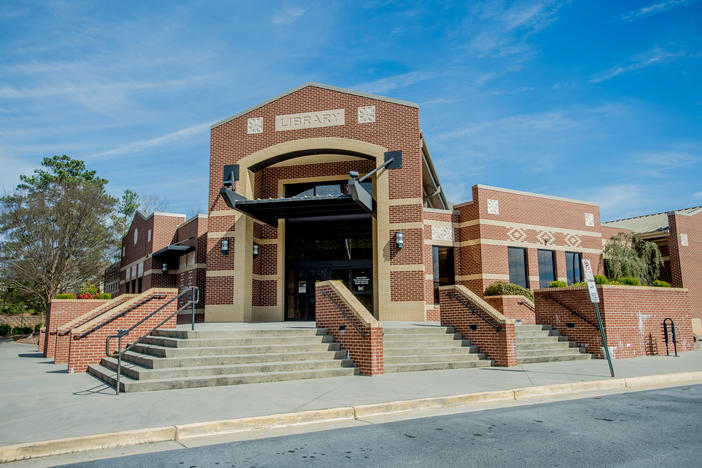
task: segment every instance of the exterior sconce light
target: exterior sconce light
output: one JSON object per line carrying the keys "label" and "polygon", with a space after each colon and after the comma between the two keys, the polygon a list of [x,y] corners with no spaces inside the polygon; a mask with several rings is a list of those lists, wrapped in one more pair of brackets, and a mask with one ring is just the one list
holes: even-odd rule
{"label": "exterior sconce light", "polygon": [[221,252],[223,255],[227,255],[229,252],[229,239],[222,239],[221,242]]}
{"label": "exterior sconce light", "polygon": [[397,231],[395,235],[395,239],[396,245],[398,249],[402,249],[404,245],[404,232],[400,231]]}
{"label": "exterior sconce light", "polygon": [[163,264],[162,262],[162,273],[166,274],[168,270],[168,264],[164,262]]}
{"label": "exterior sconce light", "polygon": [[259,244],[255,243],[253,245],[253,258],[257,258],[259,254]]}

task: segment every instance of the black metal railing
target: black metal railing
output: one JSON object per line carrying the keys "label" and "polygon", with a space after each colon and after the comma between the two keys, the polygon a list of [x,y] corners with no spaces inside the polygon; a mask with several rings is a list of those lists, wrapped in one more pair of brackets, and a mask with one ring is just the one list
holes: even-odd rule
{"label": "black metal railing", "polygon": [[445,297],[453,298],[460,303],[474,314],[480,318],[486,323],[492,327],[497,331],[500,331],[500,327],[489,320],[471,306],[471,305],[456,294],[451,292],[446,292],[448,293],[444,293]]}
{"label": "black metal railing", "polygon": [[519,305],[523,305],[535,312],[535,308],[531,303],[524,301],[521,300],[516,303]]}
{"label": "black metal railing", "polygon": [[544,299],[547,299],[559,305],[573,314],[593,327],[599,330],[598,325],[594,323],[576,311],[564,304],[560,301],[550,295],[543,295]]}
{"label": "black metal railing", "polygon": [[97,314],[91,316],[71,327],[72,328],[56,334],[59,336],[63,336],[68,335],[73,328],[77,328],[85,324],[103,314],[107,312],[123,305],[128,300],[119,300],[118,301],[119,297],[114,299],[116,303],[111,305],[111,306],[99,311]]}
{"label": "black metal railing", "polygon": [[337,308],[347,320],[358,332],[364,338],[370,335],[363,331],[350,317],[343,309],[326,291],[322,290],[321,293],[331,301]]}
{"label": "black metal railing", "polygon": [[129,312],[154,299],[162,299],[166,297],[166,294],[158,293],[149,296],[138,302],[130,306],[123,311],[108,319],[98,324],[86,331],[79,335],[77,335],[73,338],[76,339],[83,338],[100,329],[106,325],[119,318],[125,315]]}
{"label": "black metal railing", "polygon": [[[191,329],[194,330],[195,318],[194,306],[199,300],[199,287],[191,286],[184,289],[177,295],[167,301],[128,329],[119,329],[116,335],[111,335],[106,338],[105,350],[105,354],[110,357],[117,358],[116,393],[118,396],[119,394],[122,355],[130,350],[147,336],[159,328],[174,316],[178,314],[190,306],[192,315]],[[122,338],[127,336],[140,325],[173,302],[179,300],[189,294],[190,296],[189,301],[169,315],[150,330],[142,335],[133,342],[122,349]],[[109,345],[110,339],[118,339],[118,346],[115,354],[110,354],[109,349]]]}
{"label": "black metal railing", "polygon": [[672,341],[674,348],[675,357],[678,357],[677,348],[675,328],[674,322],[671,318],[667,318],[663,320],[664,335],[666,347],[666,356],[669,356],[669,338],[668,327],[667,322],[670,322],[670,326],[672,337]]}

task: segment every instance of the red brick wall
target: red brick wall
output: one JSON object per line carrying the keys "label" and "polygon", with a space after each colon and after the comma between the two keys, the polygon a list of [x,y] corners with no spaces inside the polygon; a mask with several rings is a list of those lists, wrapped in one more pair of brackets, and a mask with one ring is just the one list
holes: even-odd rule
{"label": "red brick wall", "polygon": [[[176,290],[149,290],[135,299],[140,300],[154,294],[160,293],[166,296],[162,299],[154,299],[134,309],[126,314],[107,323],[106,322],[109,317],[102,317],[75,329],[71,333],[68,362],[67,366],[69,373],[86,371],[89,364],[97,364],[105,355],[105,344],[107,336],[116,334],[118,329],[128,329],[142,319],[177,295]],[[123,347],[147,333],[160,322],[177,310],[177,301],[173,301],[136,328],[128,337],[123,338],[122,345]],[[103,327],[83,338],[79,338],[80,334],[90,329],[97,323],[106,323]],[[113,317],[120,313],[123,309],[130,306],[131,302],[112,310],[109,316]],[[175,328],[177,318],[174,316],[160,328]],[[113,339],[110,343],[110,354],[117,349],[117,340]]]}
{"label": "red brick wall", "polygon": [[[383,331],[382,326],[369,326],[357,317],[352,307],[362,307],[357,300],[355,304],[350,304],[337,292],[337,288],[345,288],[339,281],[324,281],[316,284],[316,304],[315,313],[317,326],[326,329],[349,355],[364,375],[379,375],[384,373],[383,344]],[[366,336],[362,336],[343,314],[339,310],[334,302],[344,309],[347,314]],[[334,303],[322,293],[325,292],[331,296]],[[341,331],[339,326],[345,326],[345,331]]]}
{"label": "red brick wall", "polygon": [[106,300],[55,299],[50,302],[46,320],[45,350],[44,357],[54,357],[54,353],[56,341],[56,331],[70,321],[85,314],[107,302]]}
{"label": "red brick wall", "polygon": [[[679,352],[693,349],[693,341],[688,290],[672,288],[633,287],[606,285],[597,287],[600,298],[599,308],[612,356],[616,358],[625,358],[665,354],[665,343],[662,322],[667,317],[672,318],[675,324]],[[535,291],[536,321],[540,324],[548,324],[595,356],[603,358],[602,342],[599,330],[546,297],[551,296],[572,309],[596,325],[597,318],[586,287],[575,287],[571,288],[554,288]],[[567,327],[570,322],[574,327]]]}
{"label": "red brick wall", "polygon": [[[702,212],[689,216],[675,213],[668,216],[670,230],[669,241],[670,265],[672,280],[671,284],[676,287],[688,288],[691,305],[691,317],[702,319]],[[688,245],[683,247],[681,239],[682,234],[687,234]]]}
{"label": "red brick wall", "polygon": [[[480,350],[494,360],[497,365],[507,367],[516,365],[516,347],[515,326],[512,320],[501,318],[499,313],[486,304],[481,302],[480,298],[462,286],[440,287],[441,325],[453,327],[474,345],[479,346]],[[468,309],[452,295],[457,295],[463,301],[469,304],[492,323],[498,326],[498,331]]]}
{"label": "red brick wall", "polygon": [[[367,142],[393,150],[403,150],[403,168],[389,171],[389,198],[394,199],[418,199],[422,197],[421,175],[422,167],[418,108],[314,86],[308,86],[275,100],[213,128],[211,134],[209,198],[209,212],[228,209],[219,195],[224,165],[236,163],[242,158],[273,145],[299,139],[329,137],[343,138]],[[277,179],[295,170],[302,176],[347,174],[350,169],[366,172],[375,165],[370,162],[358,160],[347,162],[302,166],[285,166],[265,169],[256,176],[255,197],[265,197],[277,187]],[[346,125],[289,131],[275,131],[275,115],[345,108]],[[391,280],[392,300],[425,300],[424,278],[421,274],[416,276],[395,275]],[[232,293],[228,286],[232,279],[228,277],[211,277],[207,279],[208,289],[207,304],[228,304],[233,302]],[[390,222],[406,222],[412,219],[422,221],[421,202],[390,206]],[[422,264],[423,241],[420,235],[405,244],[406,253],[403,252],[402,264]],[[376,106],[376,123],[357,124],[357,108],[369,105]],[[208,244],[208,270],[224,269],[217,264],[222,262],[217,240]],[[234,216],[217,216],[217,226],[210,224],[210,231],[233,231]],[[247,134],[247,119],[253,117],[263,117],[263,134]],[[379,233],[376,241],[387,242],[391,232]],[[263,264],[270,255],[264,252],[261,260],[255,263]],[[276,284],[276,288],[284,287]]]}
{"label": "red brick wall", "polygon": [[522,324],[535,324],[535,313],[533,303],[523,296],[485,296],[484,298],[486,302],[492,306],[506,317],[511,319],[520,320]]}
{"label": "red brick wall", "polygon": [[[458,249],[458,276],[484,275],[480,278],[458,280],[457,284],[463,284],[477,294],[482,295],[486,287],[498,280],[506,281],[509,274],[507,246],[527,248],[528,257],[528,275],[533,278],[529,281],[530,289],[539,289],[537,249],[556,251],[556,278],[566,278],[565,251],[580,252],[595,265],[600,265],[602,242],[598,206],[587,203],[494,189],[478,186],[473,186],[473,202],[454,206],[460,212],[459,223],[463,225],[457,229],[456,241],[462,243]],[[498,200],[499,214],[488,214],[488,200]],[[593,215],[594,226],[586,226],[585,213]]]}

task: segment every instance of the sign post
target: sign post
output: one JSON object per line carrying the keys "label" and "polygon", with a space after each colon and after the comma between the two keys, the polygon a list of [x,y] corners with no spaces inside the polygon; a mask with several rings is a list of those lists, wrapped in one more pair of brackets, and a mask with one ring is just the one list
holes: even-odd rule
{"label": "sign post", "polygon": [[605,354],[607,358],[610,371],[611,377],[615,377],[615,375],[609,350],[598,306],[599,301],[600,302],[592,269],[590,261],[586,259],[582,259],[582,263],[585,274],[585,276],[591,301],[594,306],[601,335],[604,347]]}

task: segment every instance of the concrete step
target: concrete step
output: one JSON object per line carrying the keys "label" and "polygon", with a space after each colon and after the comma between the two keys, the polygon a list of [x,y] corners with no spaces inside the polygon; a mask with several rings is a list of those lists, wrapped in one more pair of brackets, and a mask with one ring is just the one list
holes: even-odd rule
{"label": "concrete step", "polygon": [[279,329],[249,330],[174,330],[162,329],[154,331],[151,335],[155,336],[190,339],[205,339],[228,338],[235,338],[283,336],[308,336],[327,335],[327,330],[322,328],[311,328]]}
{"label": "concrete step", "polygon": [[574,347],[566,347],[558,349],[545,349],[525,350],[517,349],[517,354],[518,358],[525,358],[537,356],[541,356],[545,357],[550,356],[558,356],[576,354],[580,354],[579,349]]}
{"label": "concrete step", "polygon": [[433,354],[425,355],[412,355],[390,356],[384,356],[384,363],[387,367],[388,364],[403,364],[435,362],[455,362],[474,361],[484,359],[487,357],[482,353],[464,353],[466,354],[442,355]]}
{"label": "concrete step", "polygon": [[521,344],[542,343],[551,342],[567,341],[567,338],[559,336],[555,336],[532,337],[524,337],[516,336],[516,342],[518,346]]}
{"label": "concrete step", "polygon": [[123,354],[123,360],[148,368],[155,369],[185,367],[228,365],[291,361],[316,361],[326,359],[341,359],[346,358],[346,353],[339,350],[335,351],[299,353],[287,353],[283,352],[264,354],[226,355],[171,357],[157,357],[132,351]]}
{"label": "concrete step", "polygon": [[469,340],[462,340],[446,339],[444,340],[435,340],[423,342],[420,344],[411,340],[399,340],[383,341],[383,345],[384,349],[409,348],[418,348],[420,347],[424,349],[445,348],[450,348],[452,347],[459,348],[472,345]]}
{"label": "concrete step", "polygon": [[436,355],[461,355],[479,352],[479,347],[475,346],[447,346],[443,347],[434,347],[430,348],[422,347],[385,348],[384,349],[384,356],[387,357],[401,356],[420,355],[425,355],[429,356]]}
{"label": "concrete step", "polygon": [[233,337],[212,338],[206,339],[201,338],[193,339],[176,338],[156,336],[148,336],[143,339],[142,343],[174,348],[179,347],[210,347],[266,345],[280,345],[291,344],[300,345],[307,344],[330,343],[334,341],[332,335],[305,335],[303,336],[273,336],[241,337],[237,338]]}
{"label": "concrete step", "polygon": [[330,351],[336,351],[340,349],[339,343],[320,343],[297,345],[271,345],[257,346],[253,345],[241,346],[211,347],[180,347],[174,348],[140,343],[131,348],[137,352],[159,357],[175,357],[196,356],[219,355],[235,355],[256,354],[279,353],[287,352],[292,353]]}
{"label": "concrete step", "polygon": [[[344,367],[336,369],[313,370],[251,374],[223,375],[204,377],[191,377],[179,379],[169,379],[137,380],[122,375],[120,383],[121,391],[126,392],[164,390],[231,385],[272,382],[291,380],[338,377],[355,375],[358,369],[350,367]],[[101,365],[92,365],[88,367],[88,372],[114,387],[116,383],[116,376],[115,372]]]}
{"label": "concrete step", "polygon": [[515,336],[522,338],[549,337],[547,336],[559,336],[559,332],[556,330],[523,330],[515,329]]}
{"label": "concrete step", "polygon": [[[333,369],[341,367],[354,367],[353,361],[346,359],[333,360],[303,361],[256,363],[233,365],[202,366],[194,367],[179,367],[156,369],[148,369],[130,362],[122,362],[122,374],[131,378],[139,380],[170,379],[176,379],[192,377],[262,373]],[[101,365],[116,372],[118,366],[116,358],[102,358]]]}
{"label": "concrete step", "polygon": [[567,361],[578,360],[584,360],[591,359],[591,355],[586,353],[577,353],[575,354],[567,354],[556,356],[537,356],[521,358],[519,356],[516,363],[520,364],[536,363],[547,362]]}
{"label": "concrete step", "polygon": [[385,364],[384,369],[385,373],[407,372],[411,372],[433,370],[439,370],[458,369],[484,367],[489,367],[493,364],[492,361],[486,360],[477,360],[473,361],[454,361],[432,362],[417,363],[395,364]]}
{"label": "concrete step", "polygon": [[521,331],[550,330],[552,329],[551,325],[533,324],[520,324],[515,326],[515,330],[517,333]]}
{"label": "concrete step", "polygon": [[455,329],[452,327],[426,326],[420,326],[413,328],[384,328],[383,332],[385,336],[392,335],[404,335],[427,334],[434,334],[438,335],[455,333]]}
{"label": "concrete step", "polygon": [[517,352],[525,351],[540,350],[557,350],[573,348],[577,348],[577,344],[566,341],[549,341],[544,343],[531,343],[527,344],[521,343],[517,344]]}
{"label": "concrete step", "polygon": [[459,333],[447,333],[439,334],[434,333],[430,334],[396,334],[384,335],[384,343],[407,342],[416,342],[420,343],[431,342],[443,342],[449,339],[452,340],[461,340],[463,336]]}

